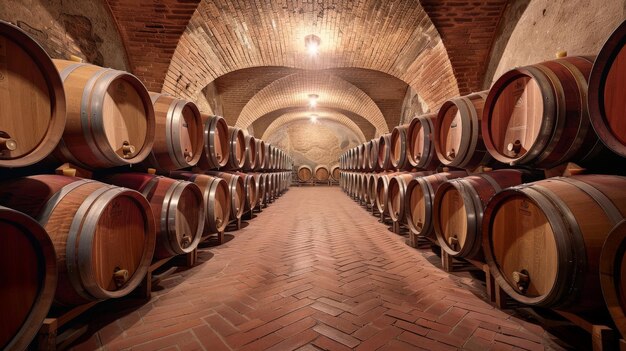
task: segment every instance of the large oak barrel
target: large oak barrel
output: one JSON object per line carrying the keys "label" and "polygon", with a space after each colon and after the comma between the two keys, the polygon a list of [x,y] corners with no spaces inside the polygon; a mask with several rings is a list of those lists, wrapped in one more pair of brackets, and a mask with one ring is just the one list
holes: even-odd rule
{"label": "large oak barrel", "polygon": [[406,198],[407,185],[411,181],[429,175],[433,172],[423,171],[425,172],[414,172],[398,175],[391,178],[388,183],[387,206],[390,218],[395,222],[405,222]]}
{"label": "large oak barrel", "polygon": [[380,136],[378,144],[378,151],[377,160],[378,168],[382,170],[392,170],[393,166],[391,160],[391,146],[392,148],[390,137],[391,139],[391,133],[389,133],[384,135]]}
{"label": "large oak barrel", "polygon": [[434,170],[439,165],[439,161],[437,157],[433,139],[434,139],[434,121],[437,117],[437,113],[433,113],[414,117],[411,121],[408,127],[407,132],[406,152],[409,163],[414,167],[418,169]]}
{"label": "large oak barrel", "polygon": [[373,139],[370,141],[371,145],[369,154],[368,161],[369,170],[373,171],[377,171],[381,169],[378,165],[379,140],[380,139]]}
{"label": "large oak barrel", "polygon": [[356,146],[356,161],[355,168],[358,170],[364,170],[364,163],[366,159],[365,153],[365,149],[366,149],[364,144],[360,144]]}
{"label": "large oak barrel", "polygon": [[198,166],[204,170],[218,169],[224,167],[228,161],[229,157],[229,139],[228,126],[226,122],[222,117],[206,115],[202,114],[201,116],[203,123],[203,142],[204,148],[201,156],[198,162]]}
{"label": "large oak barrel", "polygon": [[246,195],[246,200],[244,204],[244,209],[246,212],[252,210],[256,206],[258,194],[258,190],[256,184],[257,184],[255,178],[252,173],[247,173],[237,172],[232,174],[240,176],[243,180],[244,184],[244,188]]}
{"label": "large oak barrel", "polygon": [[22,350],[26,348],[37,333],[52,304],[57,283],[57,267],[54,247],[46,231],[33,218],[14,210],[0,206],[0,264],[2,268],[0,272],[0,280],[2,284],[0,291],[0,310],[2,314],[0,321],[0,349],[7,350]]}
{"label": "large oak barrel", "polygon": [[404,169],[411,168],[411,165],[408,159],[408,150],[407,143],[408,145],[407,135],[408,125],[402,125],[394,128],[391,134],[390,139],[390,145],[389,149],[391,162],[392,166],[397,169]]}
{"label": "large oak barrel", "polygon": [[440,109],[434,122],[435,126],[434,143],[438,159],[445,165],[461,168],[472,169],[487,162],[491,159],[485,147],[481,133],[481,121],[483,113],[483,106],[487,95],[487,91],[447,100]]}
{"label": "large oak barrel", "polygon": [[61,139],[66,122],[66,99],[61,78],[47,53],[33,39],[20,29],[4,21],[0,21],[0,167],[18,167],[31,165],[41,160],[50,154]]}
{"label": "large oak barrel", "polygon": [[245,162],[246,154],[246,145],[245,136],[243,132],[240,128],[228,127],[229,143],[229,157],[227,162],[224,168],[226,170],[238,170],[242,168]]}
{"label": "large oak barrel", "polygon": [[257,161],[255,165],[255,170],[258,171],[262,170],[264,166],[266,157],[266,153],[265,142],[261,139],[256,139],[256,150],[257,154],[256,159]]}
{"label": "large oak barrel", "polygon": [[614,31],[603,46],[595,60],[589,79],[588,105],[591,122],[597,134],[607,147],[623,157],[626,157],[626,125],[623,112],[626,111],[626,53],[624,49],[626,42],[626,20]]}
{"label": "large oak barrel", "polygon": [[310,166],[304,165],[303,165],[298,168],[297,174],[298,178],[301,182],[307,182],[311,180],[313,176],[313,171]]}
{"label": "large oak barrel", "polygon": [[260,205],[260,206],[264,205],[266,188],[265,190],[265,176],[267,176],[263,173],[253,173],[256,188],[257,192],[257,201],[255,205]]}
{"label": "large oak barrel", "polygon": [[478,174],[456,179],[450,180],[440,185],[435,195],[433,217],[433,222],[439,245],[449,254],[456,257],[471,258],[480,256],[482,243],[481,236],[481,227],[484,207],[493,195],[497,193],[502,189],[524,183],[526,172],[519,170],[498,170],[491,172]]}
{"label": "large oak barrel", "polygon": [[339,166],[340,165],[335,165],[330,168],[330,176],[333,180],[338,181],[340,180],[341,170]]}
{"label": "large oak barrel", "polygon": [[623,337],[626,335],[626,220],[622,220],[610,232],[603,245],[599,263],[600,281],[604,300],[615,324]]}
{"label": "large oak barrel", "polygon": [[203,234],[212,234],[224,231],[229,222],[231,201],[228,183],[222,178],[202,174],[180,171],[175,171],[170,173],[170,177],[177,179],[182,179],[192,182],[197,185],[202,193],[205,213],[204,227]]}
{"label": "large oak barrel", "polygon": [[192,102],[180,99],[164,94],[150,93],[151,98],[154,106],[156,122],[156,136],[152,151],[143,164],[157,169],[170,171],[190,167],[196,165],[204,151],[204,142],[203,138],[204,128],[201,115],[196,105]]}
{"label": "large oak barrel", "polygon": [[256,166],[257,160],[256,139],[249,135],[245,135],[245,153],[244,164],[242,169],[246,171],[253,171]]}
{"label": "large oak barrel", "polygon": [[386,172],[384,173],[380,173],[376,181],[375,192],[375,203],[377,208],[380,213],[388,214],[388,192],[389,182],[393,177],[407,173],[405,172]]}
{"label": "large oak barrel", "polygon": [[67,121],[63,137],[53,154],[55,161],[70,162],[85,168],[104,168],[139,163],[149,155],[155,141],[155,114],[148,92],[142,83],[130,73],[72,61],[54,60],[63,82],[67,103]]}
{"label": "large oak barrel", "polygon": [[467,172],[463,171],[452,171],[434,174],[422,177],[415,178],[406,185],[405,198],[405,211],[407,227],[413,234],[432,239],[436,239],[434,234],[433,215],[433,209],[435,194],[440,185],[449,180],[467,176]]}
{"label": "large oak barrel", "polygon": [[243,178],[237,175],[225,172],[212,171],[208,171],[206,174],[219,177],[223,179],[228,183],[230,200],[231,204],[230,209],[230,220],[240,219],[244,211],[246,199],[246,195],[245,186]]}
{"label": "large oak barrel", "polygon": [[595,312],[603,310],[604,304],[601,294],[600,274],[601,250],[610,231],[626,215],[626,178],[616,176],[586,175],[567,178],[553,178],[503,190],[492,199],[486,208],[483,229],[483,245],[491,273],[506,293],[518,301],[529,305],[554,308],[576,312]]}
{"label": "large oak barrel", "polygon": [[482,133],[486,147],[492,156],[498,161],[509,164],[526,164],[542,168],[549,168],[571,161],[584,162],[592,158],[604,149],[590,125],[586,102],[587,90],[587,79],[590,73],[592,62],[588,57],[568,57],[514,69],[504,74],[494,83],[485,103],[482,124]]}
{"label": "large oak barrel", "polygon": [[183,180],[177,180],[166,177],[140,173],[122,173],[101,177],[105,182],[138,191],[147,198],[150,203],[157,228],[157,238],[154,258],[159,259],[191,252],[196,248],[202,236],[205,218],[205,209],[203,197],[201,191],[194,183]]}
{"label": "large oak barrel", "polygon": [[57,259],[58,283],[55,295],[55,303],[70,306],[103,299],[122,297],[134,290],[141,282],[153,257],[156,237],[155,224],[148,201],[138,192],[90,180],[54,175],[41,175],[17,179],[3,183],[0,187],[0,202],[35,218],[45,228],[53,242]]}
{"label": "large oak barrel", "polygon": [[317,165],[314,170],[314,176],[316,180],[322,181],[326,181],[329,179],[330,173],[328,166],[324,165]]}
{"label": "large oak barrel", "polygon": [[273,191],[274,183],[270,173],[265,173],[266,177],[265,178],[265,203],[266,205],[272,202],[273,198]]}
{"label": "large oak barrel", "polygon": [[370,206],[372,207],[376,206],[377,190],[378,180],[380,177],[381,173],[372,173],[367,181],[366,190],[368,194],[366,197],[368,200]]}

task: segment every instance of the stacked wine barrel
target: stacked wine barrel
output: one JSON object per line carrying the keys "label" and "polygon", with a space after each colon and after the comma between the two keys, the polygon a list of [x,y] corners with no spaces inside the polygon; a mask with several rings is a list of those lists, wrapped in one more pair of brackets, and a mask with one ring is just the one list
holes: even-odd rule
{"label": "stacked wine barrel", "polygon": [[141,81],[130,73],[80,62],[51,59],[39,45],[23,31],[8,23],[0,21],[0,52],[4,53],[0,70],[0,162],[2,179],[0,183],[0,262],[0,277],[5,284],[0,292],[0,349],[26,349],[53,305],[61,310],[96,301],[122,297],[135,290],[145,278],[151,264],[155,261],[193,252],[201,241],[212,234],[225,231],[228,224],[278,198],[290,186],[292,161],[286,152],[227,124],[222,117],[203,114],[193,102],[166,94],[149,92]]}
{"label": "stacked wine barrel", "polygon": [[297,167],[296,173],[296,177],[299,183],[324,183],[329,184],[338,182],[340,178],[340,166],[337,164],[330,166],[324,164],[320,164],[313,167],[306,165],[301,165]]}
{"label": "stacked wine barrel", "polygon": [[626,218],[626,180],[622,157],[626,157],[626,125],[622,122],[626,104],[626,21],[610,37],[597,57],[558,55],[556,59],[514,69],[502,75],[489,90],[446,100],[435,113],[422,115],[384,135],[348,150],[339,157],[340,186],[349,196],[398,225],[407,229],[411,246],[426,242],[441,249],[442,255],[487,265],[497,284],[518,303],[570,312],[583,316],[599,312],[611,317],[618,330],[626,337]]}

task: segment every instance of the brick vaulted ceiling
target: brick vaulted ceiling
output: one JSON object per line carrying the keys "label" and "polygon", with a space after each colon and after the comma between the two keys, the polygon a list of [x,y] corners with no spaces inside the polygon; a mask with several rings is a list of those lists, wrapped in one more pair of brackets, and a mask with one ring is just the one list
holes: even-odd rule
{"label": "brick vaulted ceiling", "polygon": [[[267,139],[278,129],[284,125],[297,121],[309,119],[309,114],[303,111],[301,112],[287,113],[279,117],[272,122],[262,134],[258,134],[264,139]],[[365,142],[366,139],[361,129],[353,121],[343,114],[334,112],[318,112],[318,121],[330,120],[338,122],[346,126],[359,137],[359,142]]]}
{"label": "brick vaulted ceiling", "polygon": [[[436,109],[447,98],[477,90],[481,86],[492,43],[507,0],[448,1],[444,0],[403,0],[387,1],[365,0],[326,0],[306,2],[292,0],[270,1],[225,0],[107,0],[122,36],[133,72],[141,78],[150,90],[166,92],[194,100],[202,96],[204,88],[211,83],[216,84],[223,104],[222,109],[230,123],[248,126],[257,118],[271,114],[277,119],[283,115],[269,111],[256,112],[246,108],[252,102],[264,106],[260,94],[277,80],[282,80],[298,71],[307,70],[310,74],[298,73],[302,78],[311,77],[310,71],[324,70],[323,74],[351,85],[352,95],[345,93],[330,97],[337,107],[366,119],[380,132],[397,125],[406,88],[409,84],[423,99],[431,109]],[[230,85],[226,77],[234,72],[261,67],[265,69],[268,76],[252,80],[258,84],[246,84],[237,89],[238,97],[228,96],[228,92],[218,88]],[[316,33],[321,39],[320,53],[314,57],[307,55],[304,45],[304,36]],[[301,104],[296,96],[306,90],[308,81],[291,81],[293,97],[284,101]],[[369,97],[368,109],[353,104],[364,94]],[[378,77],[359,74],[360,69],[377,73]],[[276,109],[289,108],[277,103]],[[383,94],[387,86],[393,93]],[[353,103],[338,103],[342,98]],[[386,76],[396,77],[393,83]]]}

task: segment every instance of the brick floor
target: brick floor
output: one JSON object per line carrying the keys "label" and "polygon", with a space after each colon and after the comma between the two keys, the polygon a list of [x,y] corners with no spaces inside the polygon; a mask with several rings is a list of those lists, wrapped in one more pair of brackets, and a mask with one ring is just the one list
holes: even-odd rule
{"label": "brick floor", "polygon": [[510,312],[496,310],[485,301],[482,284],[467,274],[451,275],[438,268],[436,256],[430,252],[418,251],[405,245],[403,237],[394,234],[335,187],[293,188],[242,229],[231,234],[235,237],[224,245],[200,249],[198,266],[175,273],[156,286],[151,301],[139,303],[132,299],[108,302],[89,316],[90,332],[76,343],[75,349],[132,350],[347,350],[422,350],[560,349],[554,338],[540,327],[519,319]]}

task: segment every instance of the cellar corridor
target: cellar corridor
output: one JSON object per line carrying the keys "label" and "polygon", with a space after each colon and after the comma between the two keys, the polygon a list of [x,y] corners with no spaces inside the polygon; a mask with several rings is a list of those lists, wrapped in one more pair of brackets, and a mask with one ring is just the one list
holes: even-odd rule
{"label": "cellar corridor", "polygon": [[226,236],[229,242],[219,246],[200,247],[198,266],[173,273],[154,288],[152,300],[146,302],[131,298],[103,303],[88,315],[90,330],[73,344],[76,350],[160,350],[349,350],[413,350],[417,349],[438,350],[529,350],[560,349],[551,336],[540,327],[492,307],[484,298],[484,286],[466,272],[453,275],[441,271],[437,256],[429,250],[416,250],[406,245],[404,237],[394,234],[384,225],[335,187],[293,187],[242,229]]}

